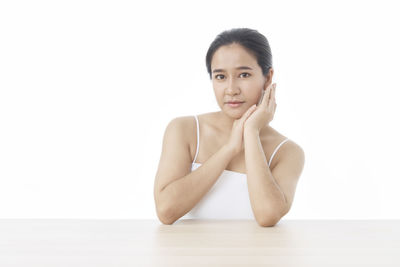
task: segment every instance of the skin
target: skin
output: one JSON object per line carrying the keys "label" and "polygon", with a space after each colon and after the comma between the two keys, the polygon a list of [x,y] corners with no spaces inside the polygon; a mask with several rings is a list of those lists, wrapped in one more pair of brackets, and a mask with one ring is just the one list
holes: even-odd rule
{"label": "skin", "polygon": [[[265,77],[262,73],[261,67],[258,64],[256,58],[245,50],[241,45],[235,43],[230,45],[220,47],[214,54],[211,62],[212,82],[216,99],[221,111],[217,112],[216,116],[221,126],[221,131],[229,134],[235,120],[241,118],[244,113],[253,105],[258,103],[263,91],[272,83],[273,67]],[[245,101],[239,108],[230,108],[225,102],[234,99]],[[246,66],[252,68],[252,70],[240,70],[234,69],[239,66]],[[221,72],[214,72],[218,69],[225,70]]]}
{"label": "skin", "polygon": [[[211,156],[224,144],[231,143],[233,147],[241,147],[235,152],[235,156],[226,169],[242,173],[246,173],[243,142],[243,136],[246,129],[251,129],[258,130],[260,138],[266,158],[269,160],[274,150],[278,144],[286,138],[270,126],[268,124],[272,119],[276,106],[275,101],[273,111],[270,117],[266,119],[261,119],[266,117],[261,114],[260,107],[251,107],[258,103],[262,96],[266,103],[271,97],[275,100],[275,89],[269,94],[262,92],[272,87],[273,68],[264,76],[256,58],[251,54],[241,45],[235,43],[220,47],[214,54],[211,63],[212,79],[212,83],[216,100],[221,110],[219,111],[198,115],[200,127],[200,147],[196,162],[200,163],[204,162]],[[197,140],[196,134],[196,126],[191,116],[189,124],[194,125],[188,134],[191,137],[189,143],[192,159],[195,156]],[[239,108],[230,108],[226,103],[229,100],[236,100],[245,101]],[[278,162],[280,153],[284,146],[282,146],[275,155],[271,165],[271,169]],[[239,66],[246,66],[252,69],[235,69]],[[221,69],[224,71],[212,72],[217,69]]]}
{"label": "skin", "polygon": [[[207,171],[209,176],[205,175],[202,171],[206,164],[192,173],[190,169],[196,152],[197,140],[196,124],[193,116],[180,117],[171,121],[167,127],[164,136],[162,152],[155,182],[154,192],[157,214],[163,223],[171,224],[187,212],[189,208],[194,206],[213,184],[223,168],[229,170],[246,174],[250,201],[256,221],[262,226],[273,226],[288,212],[294,197],[296,185],[304,164],[304,152],[297,144],[290,140],[279,148],[270,165],[268,163],[276,146],[286,138],[271,127],[269,123],[273,118],[276,109],[275,94],[276,84],[272,84],[273,68],[264,76],[254,56],[237,43],[220,47],[215,53],[211,63],[213,74],[212,82],[217,102],[222,110],[199,115],[200,136],[199,151],[195,162],[203,164],[208,161]],[[231,108],[225,103],[229,100],[245,101],[239,108]],[[238,70],[237,66],[246,66],[252,69]],[[218,166],[219,161],[223,167]],[[216,73],[216,68],[221,71]]]}

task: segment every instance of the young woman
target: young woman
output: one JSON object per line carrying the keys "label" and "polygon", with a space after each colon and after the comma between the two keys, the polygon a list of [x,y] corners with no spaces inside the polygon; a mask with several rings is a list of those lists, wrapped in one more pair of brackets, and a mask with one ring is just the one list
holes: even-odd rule
{"label": "young woman", "polygon": [[260,226],[273,226],[289,211],[294,198],[296,186],[304,166],[305,158],[303,149],[293,141],[288,139],[269,125],[273,118],[277,104],[275,100],[276,83],[272,83],[273,70],[271,50],[267,38],[255,30],[244,27],[221,32],[211,44],[206,56],[206,64],[220,111],[191,116],[179,117],[171,120],[165,130],[160,160],[154,184],[154,196],[157,214],[160,221],[165,224],[171,224],[180,218],[215,219],[255,219]]}

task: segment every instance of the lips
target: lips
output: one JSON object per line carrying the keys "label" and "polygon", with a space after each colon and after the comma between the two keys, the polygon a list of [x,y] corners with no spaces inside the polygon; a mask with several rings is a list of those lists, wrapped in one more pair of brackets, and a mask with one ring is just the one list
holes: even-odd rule
{"label": "lips", "polygon": [[237,108],[241,107],[244,102],[227,102],[226,105],[231,108]]}
{"label": "lips", "polygon": [[244,103],[244,101],[227,101],[229,102],[224,102],[228,104],[233,104]]}

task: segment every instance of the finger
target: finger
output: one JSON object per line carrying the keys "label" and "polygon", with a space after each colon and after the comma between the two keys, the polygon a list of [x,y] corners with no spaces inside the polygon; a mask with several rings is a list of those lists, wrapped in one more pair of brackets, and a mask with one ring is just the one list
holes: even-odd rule
{"label": "finger", "polygon": [[275,98],[276,88],[276,82],[273,87],[273,89],[271,93],[271,97],[274,98]]}
{"label": "finger", "polygon": [[242,117],[241,120],[242,118],[242,122],[243,122],[252,114],[250,113],[254,113],[252,112],[258,108],[256,107],[258,106],[254,105],[250,107]]}
{"label": "finger", "polygon": [[273,94],[272,92],[271,97],[268,102],[268,107],[270,111],[274,110],[275,108],[276,100],[275,102],[274,92]]}
{"label": "finger", "polygon": [[256,106],[254,105],[249,108],[248,109],[244,114],[243,114],[241,119],[243,120],[249,116]]}
{"label": "finger", "polygon": [[275,82],[272,86],[271,84],[269,98],[267,102],[268,103],[268,107],[269,106],[273,105],[273,102],[275,102],[275,92],[276,84]]}
{"label": "finger", "polygon": [[274,107],[274,101],[275,103],[274,98],[270,98],[268,102],[268,105],[267,110],[272,111]]}
{"label": "finger", "polygon": [[248,116],[250,116],[257,108],[256,104],[255,106],[254,104],[249,110]]}
{"label": "finger", "polygon": [[276,83],[274,83],[271,88],[271,96],[269,97],[274,98],[275,97],[276,87]]}
{"label": "finger", "polygon": [[268,105],[269,101],[271,98],[274,88],[274,86],[277,84],[273,83],[275,84],[270,84],[270,85],[267,90],[268,90],[266,93],[267,96],[265,105]]}
{"label": "finger", "polygon": [[270,85],[265,91],[263,99],[261,105],[263,105],[265,107],[268,103],[270,93],[271,87]]}
{"label": "finger", "polygon": [[246,117],[250,116],[253,111],[257,109],[257,107],[258,106],[254,105],[252,106],[248,109],[246,113]]}

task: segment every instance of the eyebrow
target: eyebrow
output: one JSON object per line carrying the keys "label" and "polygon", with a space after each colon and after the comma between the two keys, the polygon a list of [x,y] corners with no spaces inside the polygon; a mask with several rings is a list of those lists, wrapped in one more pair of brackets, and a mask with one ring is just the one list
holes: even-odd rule
{"label": "eyebrow", "polygon": [[[245,70],[243,69],[251,70],[253,69],[247,66],[240,66],[235,69],[241,69]],[[211,72],[215,73],[218,72],[223,72],[226,70],[222,69],[215,69]]]}

